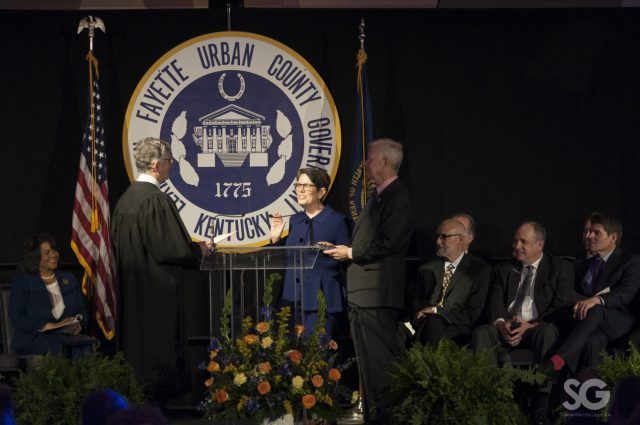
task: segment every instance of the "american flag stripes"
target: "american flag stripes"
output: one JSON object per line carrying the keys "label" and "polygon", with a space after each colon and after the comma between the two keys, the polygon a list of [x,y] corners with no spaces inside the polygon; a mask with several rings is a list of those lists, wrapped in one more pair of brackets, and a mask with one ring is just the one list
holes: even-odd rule
{"label": "american flag stripes", "polygon": [[106,338],[110,340],[115,334],[116,298],[116,283],[115,266],[110,237],[110,213],[108,195],[107,170],[107,162],[98,78],[97,61],[91,52],[88,56],[89,64],[89,111],[83,137],[72,218],[71,246],[84,269],[83,290],[86,294],[92,283],[92,299],[96,319]]}

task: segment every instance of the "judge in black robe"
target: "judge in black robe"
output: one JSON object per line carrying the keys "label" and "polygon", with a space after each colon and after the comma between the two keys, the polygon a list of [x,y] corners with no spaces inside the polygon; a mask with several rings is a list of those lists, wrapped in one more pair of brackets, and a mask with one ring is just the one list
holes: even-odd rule
{"label": "judge in black robe", "polygon": [[185,362],[186,340],[181,309],[184,304],[182,297],[182,286],[187,268],[198,268],[200,251],[198,245],[192,242],[172,199],[160,190],[159,185],[168,178],[173,159],[168,143],[158,139],[148,138],[140,142],[135,151],[136,166],[141,174],[120,198],[114,210],[111,226],[114,251],[120,283],[120,314],[119,318],[122,349],[140,381],[157,385],[164,382],[169,388],[179,386],[175,378],[189,380]]}

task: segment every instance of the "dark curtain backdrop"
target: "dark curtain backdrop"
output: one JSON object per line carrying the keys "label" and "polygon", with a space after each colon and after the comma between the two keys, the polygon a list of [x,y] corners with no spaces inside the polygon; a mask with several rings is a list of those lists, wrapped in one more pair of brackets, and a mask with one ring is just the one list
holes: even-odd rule
{"label": "dark curtain backdrop", "polygon": [[[582,220],[592,210],[604,211],[621,217],[625,227],[623,246],[640,252],[639,200],[640,86],[640,9],[510,10],[267,10],[246,9],[234,12],[232,29],[267,35],[293,48],[316,68],[330,89],[337,104],[343,132],[341,165],[328,202],[345,213],[355,93],[355,56],[358,48],[357,29],[361,16],[366,19],[368,66],[376,137],[390,136],[406,144],[406,158],[400,174],[412,190],[417,230],[411,254],[419,258],[432,254],[430,236],[441,219],[460,210],[474,215],[480,227],[475,249],[486,256],[506,254],[516,225],[527,218],[542,222],[548,229],[548,250],[559,255],[579,255]],[[77,24],[88,12],[4,12],[0,12],[0,158],[1,211],[0,264],[19,262],[22,241],[35,231],[48,230],[58,239],[64,262],[76,261],[69,247],[71,213],[86,105],[87,75],[87,35],[76,35]],[[94,50],[100,62],[102,100],[108,144],[111,207],[129,184],[122,156],[122,129],[125,111],[136,84],[154,61],[179,43],[201,34],[226,30],[225,14],[212,10],[94,12],[106,22],[107,34],[98,34]]]}

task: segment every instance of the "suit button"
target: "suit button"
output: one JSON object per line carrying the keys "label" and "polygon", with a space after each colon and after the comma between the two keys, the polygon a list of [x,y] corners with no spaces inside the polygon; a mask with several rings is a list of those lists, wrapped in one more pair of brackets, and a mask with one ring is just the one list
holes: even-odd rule
{"label": "suit button", "polygon": [[304,241],[304,239],[303,238],[299,238],[299,243],[303,243]]}
{"label": "suit button", "polygon": [[300,279],[298,278],[296,278],[296,283],[299,283],[300,281]]}

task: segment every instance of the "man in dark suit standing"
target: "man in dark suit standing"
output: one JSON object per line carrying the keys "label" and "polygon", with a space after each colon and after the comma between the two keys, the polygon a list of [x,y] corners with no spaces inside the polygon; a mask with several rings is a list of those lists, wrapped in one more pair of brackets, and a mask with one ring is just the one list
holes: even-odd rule
{"label": "man in dark suit standing", "polygon": [[593,254],[590,258],[578,261],[576,265],[576,287],[577,301],[573,306],[573,316],[576,322],[572,330],[555,355],[540,367],[544,370],[561,371],[566,364],[574,373],[581,367],[596,367],[600,362],[599,352],[611,341],[623,336],[633,328],[635,320],[630,306],[640,287],[640,256],[621,249],[619,245],[622,235],[622,226],[619,220],[602,213],[594,213],[589,217],[590,226],[587,232],[588,247],[587,252]]}
{"label": "man in dark suit standing", "polygon": [[[552,321],[564,306],[570,305],[574,273],[570,263],[562,259],[543,253],[546,236],[546,232],[543,226],[535,222],[525,222],[516,231],[513,243],[513,251],[515,262],[504,262],[496,266],[487,302],[487,309],[490,323],[477,328],[472,335],[472,346],[475,351],[491,350],[497,345],[499,350],[509,350],[517,348],[527,348],[533,350],[538,361],[544,359],[557,339],[558,331]],[[492,350],[492,361],[497,364],[497,352]]]}
{"label": "man in dark suit standing", "polygon": [[404,308],[405,260],[411,233],[411,205],[409,192],[398,178],[398,173],[403,157],[401,144],[391,139],[379,139],[369,143],[365,167],[367,179],[375,183],[376,189],[360,215],[352,236],[351,247],[340,245],[324,252],[338,260],[351,260],[347,273],[347,297],[350,310],[350,323],[358,360],[359,371],[364,388],[364,413],[366,423],[387,423],[378,406],[390,381],[388,372],[390,366],[404,351],[404,340],[399,330],[401,313]]}
{"label": "man in dark suit standing", "polygon": [[412,326],[416,329],[415,340],[423,343],[435,345],[445,336],[459,343],[467,343],[473,326],[479,318],[484,308],[491,277],[491,270],[489,265],[470,253],[466,253],[469,239],[467,229],[458,219],[446,219],[438,227],[436,233],[437,259],[429,260],[419,268],[412,299],[414,312]]}

